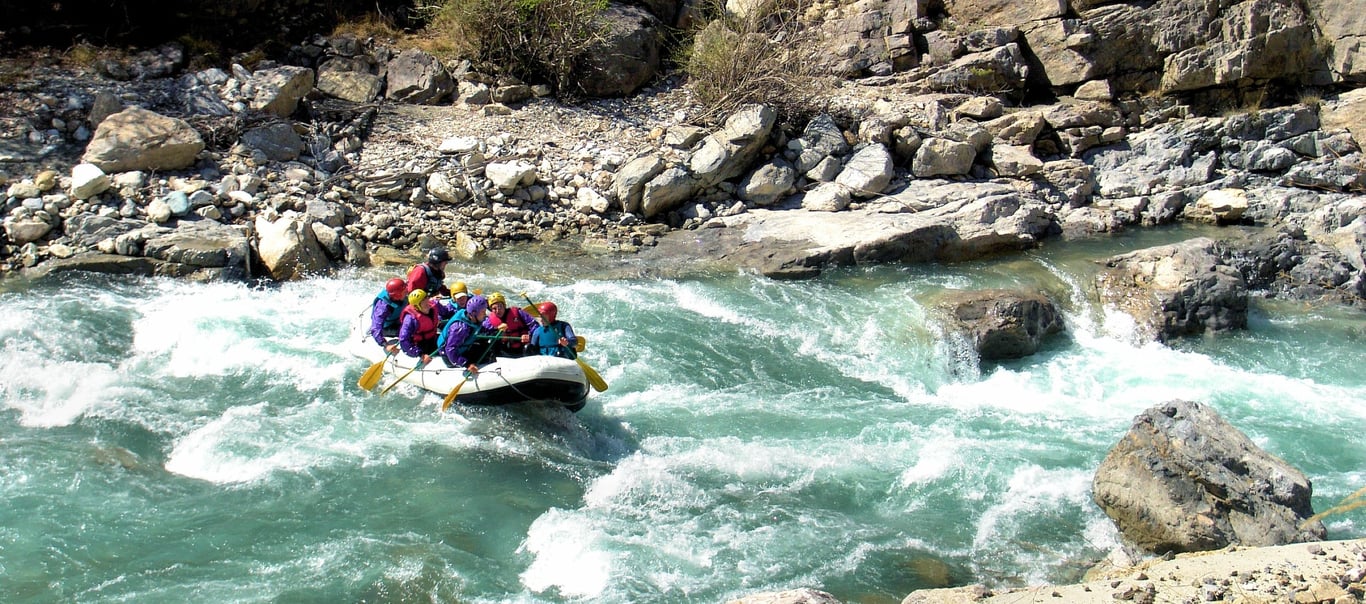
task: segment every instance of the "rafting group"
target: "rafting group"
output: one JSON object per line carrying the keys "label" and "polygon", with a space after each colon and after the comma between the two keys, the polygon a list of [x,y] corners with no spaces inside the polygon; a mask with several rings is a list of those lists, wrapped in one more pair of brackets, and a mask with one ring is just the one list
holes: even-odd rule
{"label": "rafting group", "polygon": [[371,307],[370,338],[390,356],[400,353],[418,359],[423,367],[437,357],[450,368],[463,368],[471,374],[478,374],[481,365],[498,357],[541,355],[575,359],[578,339],[569,323],[557,319],[558,307],[548,300],[534,305],[523,295],[527,307],[510,306],[503,294],[495,292],[485,296],[477,292],[471,294],[464,282],[445,283],[445,268],[451,257],[444,247],[429,250],[425,261],[414,266],[405,279],[391,278],[376,296]]}

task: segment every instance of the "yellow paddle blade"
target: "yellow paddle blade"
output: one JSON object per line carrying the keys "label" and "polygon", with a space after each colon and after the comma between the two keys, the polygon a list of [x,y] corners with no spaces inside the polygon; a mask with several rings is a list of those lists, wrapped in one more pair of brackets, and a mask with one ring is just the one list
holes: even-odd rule
{"label": "yellow paddle blade", "polygon": [[601,393],[609,388],[604,379],[590,366],[580,358],[576,358],[575,360],[581,368],[593,389]]}
{"label": "yellow paddle blade", "polygon": [[528,305],[523,307],[523,310],[535,318],[540,318],[540,314],[537,308],[533,305]]}
{"label": "yellow paddle blade", "polygon": [[581,335],[576,334],[576,343],[574,348],[576,352],[583,352],[586,347],[586,342],[585,338]]}
{"label": "yellow paddle blade", "polygon": [[422,367],[423,363],[419,363],[406,372],[392,383],[384,388],[379,394],[383,395],[405,379],[415,371]]}
{"label": "yellow paddle blade", "polygon": [[382,376],[384,365],[387,359],[379,361],[368,368],[360,377],[357,383],[360,388],[368,391],[374,389],[379,383]]}
{"label": "yellow paddle blade", "polygon": [[442,400],[441,411],[445,412],[457,397],[459,391],[470,378],[467,377],[454,387],[451,392]]}

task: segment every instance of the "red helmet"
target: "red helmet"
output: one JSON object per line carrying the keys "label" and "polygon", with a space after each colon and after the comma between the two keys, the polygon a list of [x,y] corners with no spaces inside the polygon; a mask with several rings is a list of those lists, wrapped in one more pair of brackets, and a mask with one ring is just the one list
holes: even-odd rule
{"label": "red helmet", "polygon": [[539,304],[537,308],[540,314],[545,317],[546,320],[552,322],[556,320],[558,308],[553,302],[546,301]]}
{"label": "red helmet", "polygon": [[407,288],[406,283],[403,279],[397,278],[392,278],[386,282],[385,289],[390,299],[396,301],[403,300],[407,294]]}

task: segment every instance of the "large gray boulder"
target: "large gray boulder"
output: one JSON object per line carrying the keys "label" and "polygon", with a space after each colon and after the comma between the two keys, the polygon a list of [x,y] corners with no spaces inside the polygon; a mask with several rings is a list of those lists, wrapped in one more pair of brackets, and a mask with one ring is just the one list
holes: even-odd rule
{"label": "large gray boulder", "polygon": [[739,175],[749,168],[768,139],[778,116],[773,108],[763,105],[750,105],[737,111],[728,118],[721,129],[705,138],[698,149],[689,159],[688,168],[700,186],[710,186]]}
{"label": "large gray boulder", "polygon": [[9,241],[20,245],[41,240],[53,230],[55,219],[35,213],[18,211],[4,218],[3,223],[3,230]]}
{"label": "large gray boulder", "polygon": [[835,182],[848,188],[852,194],[858,197],[871,197],[881,194],[892,181],[894,174],[894,167],[892,155],[882,143],[874,143],[860,149],[849,158],[840,174],[836,177]]}
{"label": "large gray boulder", "polygon": [[800,588],[782,591],[758,593],[727,601],[726,604],[841,604],[839,600],[829,593],[812,588]]}
{"label": "large gray boulder", "polygon": [[387,86],[386,97],[394,101],[417,104],[435,104],[450,95],[455,89],[455,82],[439,60],[426,52],[413,48],[404,51],[387,64]]}
{"label": "large gray boulder", "polygon": [[1220,416],[1213,408],[1197,402],[1173,401],[1153,407],[1138,416],[1129,431],[1101,462],[1093,480],[1093,498],[1117,526],[1126,539],[1145,550],[1156,553],[1217,550],[1231,544],[1265,546],[1324,540],[1326,532],[1321,522],[1305,523],[1313,514],[1311,502],[1312,485],[1305,475],[1284,461],[1258,448],[1247,436]]}
{"label": "large gray boulder", "polygon": [[69,219],[63,227],[72,241],[80,247],[96,248],[100,252],[83,252],[64,259],[55,259],[42,264],[29,274],[36,277],[59,272],[80,271],[114,274],[159,275],[201,281],[246,279],[250,277],[250,245],[244,229],[207,220],[181,221],[174,227],[153,225],[139,220],[113,218],[86,214]]}
{"label": "large gray boulder", "polygon": [[[674,232],[660,238],[657,245],[641,250],[642,257],[665,270],[685,274],[708,267],[754,269],[769,277],[784,279],[810,278],[819,274],[824,267],[891,262],[957,261],[1032,247],[1057,225],[1045,204],[1024,197],[1007,185],[992,183],[958,183],[917,180],[896,195],[869,200],[861,210],[843,210],[838,207],[806,207],[810,197],[824,186],[808,191],[800,209],[772,210],[758,207],[739,214],[718,217],[716,228]],[[828,183],[829,187],[843,190],[842,184]]]}
{"label": "large gray boulder", "polygon": [[794,191],[794,185],[796,181],[796,173],[792,166],[784,160],[776,158],[760,166],[742,180],[736,190],[737,197],[760,206],[770,205]]}
{"label": "large gray boulder", "polygon": [[614,177],[613,191],[620,204],[625,212],[635,213],[640,210],[642,196],[646,183],[661,173],[665,168],[666,164],[658,155],[648,154],[628,162],[619,169]]}
{"label": "large gray boulder", "polygon": [[669,212],[691,198],[697,187],[696,179],[682,166],[674,166],[662,171],[650,179],[643,185],[639,207],[640,211],[644,217],[649,218]]}
{"label": "large gray boulder", "polygon": [[1062,317],[1055,305],[1048,297],[1038,292],[1002,290],[979,290],[975,291],[957,291],[945,293],[937,305],[949,318],[949,328],[965,336],[972,345],[979,358],[984,361],[1021,358],[1035,353],[1046,338],[1063,330]]}
{"label": "large gray boulder", "polygon": [[948,65],[931,68],[926,82],[932,91],[959,93],[963,92],[988,93],[1022,89],[1029,74],[1029,65],[1018,44],[1010,43],[1004,46],[962,56]]}
{"label": "large gray boulder", "polygon": [[575,72],[575,83],[585,94],[595,97],[627,96],[651,80],[658,71],[661,58],[662,25],[659,19],[642,7],[612,4],[601,15],[605,27],[601,40],[586,49]]}
{"label": "large gray boulder", "polygon": [[293,280],[325,270],[329,265],[328,259],[317,239],[309,217],[288,210],[278,218],[267,212],[257,216],[255,222],[257,238],[257,255],[274,280],[281,281]]}
{"label": "large gray boulder", "polygon": [[248,148],[261,151],[272,161],[288,161],[298,158],[305,148],[303,140],[289,123],[281,122],[274,122],[269,124],[252,128],[241,135],[240,142]]}
{"label": "large gray boulder", "polygon": [[966,174],[971,168],[977,153],[971,144],[941,138],[928,138],[918,149],[912,161],[912,173],[918,178],[926,178],[936,176],[950,176]]}
{"label": "large gray boulder", "polygon": [[132,107],[109,116],[98,126],[81,160],[93,164],[106,173],[136,170],[174,170],[188,167],[194,163],[197,155],[206,145],[196,130],[183,120],[169,117],[138,107]]}
{"label": "large gray boulder", "polygon": [[256,92],[250,105],[253,109],[281,117],[289,117],[297,109],[299,101],[313,89],[315,82],[315,75],[311,69],[294,66],[281,67],[261,70],[252,75],[252,81],[255,85]]}
{"label": "large gray boulder", "polygon": [[143,244],[143,255],[170,263],[201,269],[207,268],[224,269],[232,275],[244,277],[249,273],[250,243],[243,228],[207,220],[182,222],[174,229],[159,232],[147,238]]}
{"label": "large gray boulder", "polygon": [[369,73],[357,71],[327,70],[320,70],[317,79],[316,89],[325,94],[344,100],[357,103],[367,103],[375,100],[383,88],[384,80],[378,76]]}
{"label": "large gray boulder", "polygon": [[1226,251],[1223,245],[1210,238],[1196,238],[1181,243],[1144,249],[1112,257],[1104,262],[1105,267],[1095,279],[1101,303],[1113,306],[1133,316],[1137,324],[1140,337],[1162,341],[1182,336],[1246,328],[1249,293],[1243,275],[1224,261]]}

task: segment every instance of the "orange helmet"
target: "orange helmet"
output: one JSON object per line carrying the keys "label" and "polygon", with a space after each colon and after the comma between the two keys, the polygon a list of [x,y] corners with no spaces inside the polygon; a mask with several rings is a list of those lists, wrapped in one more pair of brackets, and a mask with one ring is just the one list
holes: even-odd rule
{"label": "orange helmet", "polygon": [[546,301],[539,304],[537,308],[540,314],[545,317],[547,321],[553,322],[556,320],[558,308],[553,302]]}
{"label": "orange helmet", "polygon": [[407,294],[407,288],[406,283],[403,279],[397,278],[392,278],[385,284],[385,289],[390,299],[396,301],[403,300]]}

